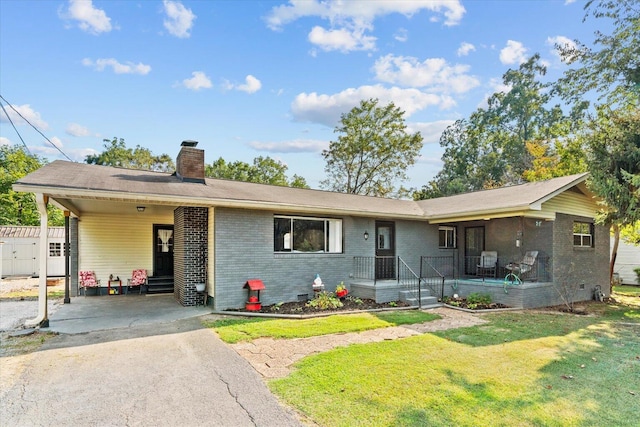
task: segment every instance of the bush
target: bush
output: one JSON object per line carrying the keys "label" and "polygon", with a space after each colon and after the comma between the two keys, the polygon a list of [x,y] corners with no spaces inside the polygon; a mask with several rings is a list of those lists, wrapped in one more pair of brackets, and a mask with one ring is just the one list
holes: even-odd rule
{"label": "bush", "polygon": [[335,297],[333,293],[323,291],[319,293],[315,298],[307,302],[306,306],[315,308],[323,310],[339,308],[343,306],[343,303],[339,299]]}
{"label": "bush", "polygon": [[470,294],[469,294],[467,298],[467,302],[470,304],[483,305],[487,305],[491,304],[492,300],[491,296],[490,294],[472,293]]}
{"label": "bush", "polygon": [[640,267],[636,268],[635,267],[634,272],[635,272],[637,276],[636,280],[639,285],[640,283]]}

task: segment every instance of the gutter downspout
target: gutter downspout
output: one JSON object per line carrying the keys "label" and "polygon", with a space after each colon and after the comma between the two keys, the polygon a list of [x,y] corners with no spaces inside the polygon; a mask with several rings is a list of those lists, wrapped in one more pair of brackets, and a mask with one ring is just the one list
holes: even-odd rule
{"label": "gutter downspout", "polygon": [[47,272],[48,228],[48,217],[47,212],[48,196],[41,193],[35,193],[38,210],[40,214],[40,228],[39,269],[39,283],[38,306],[38,316],[25,322],[25,327],[49,327],[47,307]]}

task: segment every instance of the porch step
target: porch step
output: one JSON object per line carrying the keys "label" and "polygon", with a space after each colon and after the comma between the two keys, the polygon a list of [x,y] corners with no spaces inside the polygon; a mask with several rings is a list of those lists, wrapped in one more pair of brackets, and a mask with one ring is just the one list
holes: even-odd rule
{"label": "porch step", "polygon": [[147,294],[174,293],[174,281],[173,276],[155,276],[153,277],[149,277],[148,280]]}
{"label": "porch step", "polygon": [[418,299],[412,291],[403,290],[399,291],[399,300],[403,302],[407,303],[413,306],[422,306],[423,308],[427,308],[439,306],[440,304],[437,297],[431,295],[430,290],[426,289],[421,289],[421,303],[420,305]]}

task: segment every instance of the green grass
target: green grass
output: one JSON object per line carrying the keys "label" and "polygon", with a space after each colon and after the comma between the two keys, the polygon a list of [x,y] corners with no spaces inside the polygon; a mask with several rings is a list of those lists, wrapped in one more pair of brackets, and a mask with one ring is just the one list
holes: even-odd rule
{"label": "green grass", "polygon": [[262,337],[283,338],[300,338],[337,333],[357,332],[361,331],[405,324],[421,323],[441,318],[437,314],[427,313],[416,310],[402,310],[371,313],[363,313],[344,315],[335,315],[324,317],[305,319],[276,319],[254,318],[231,318],[205,323],[206,327],[213,328],[219,335],[221,339],[228,343],[233,343],[250,340]]}
{"label": "green grass", "polygon": [[[8,292],[0,295],[0,300],[34,300],[38,299],[39,291],[37,288],[32,289],[23,290]],[[63,298],[65,294],[64,290],[54,289],[56,290],[49,290],[48,288],[47,293],[48,298],[56,299],[57,298]]]}
{"label": "green grass", "polygon": [[614,286],[613,290],[614,294],[624,295],[627,296],[631,296],[640,297],[640,286],[639,286],[620,285],[622,286]]}
{"label": "green grass", "polygon": [[476,426],[480,425],[503,426],[637,426],[640,401],[640,300],[636,306],[599,305],[603,310],[594,316],[513,312],[485,315],[487,324],[385,342],[343,347],[302,359],[296,365],[296,370],[288,377],[271,381],[268,386],[278,395],[321,426]]}

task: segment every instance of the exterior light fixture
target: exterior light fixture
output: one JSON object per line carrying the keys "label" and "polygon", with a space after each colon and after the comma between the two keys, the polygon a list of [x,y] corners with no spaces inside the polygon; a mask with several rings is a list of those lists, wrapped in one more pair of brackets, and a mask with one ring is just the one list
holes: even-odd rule
{"label": "exterior light fixture", "polygon": [[369,234],[366,230],[363,235],[364,237],[365,242],[367,239],[368,241],[369,235]]}
{"label": "exterior light fixture", "polygon": [[137,211],[140,212],[144,212],[145,210],[145,206],[137,206]]}

